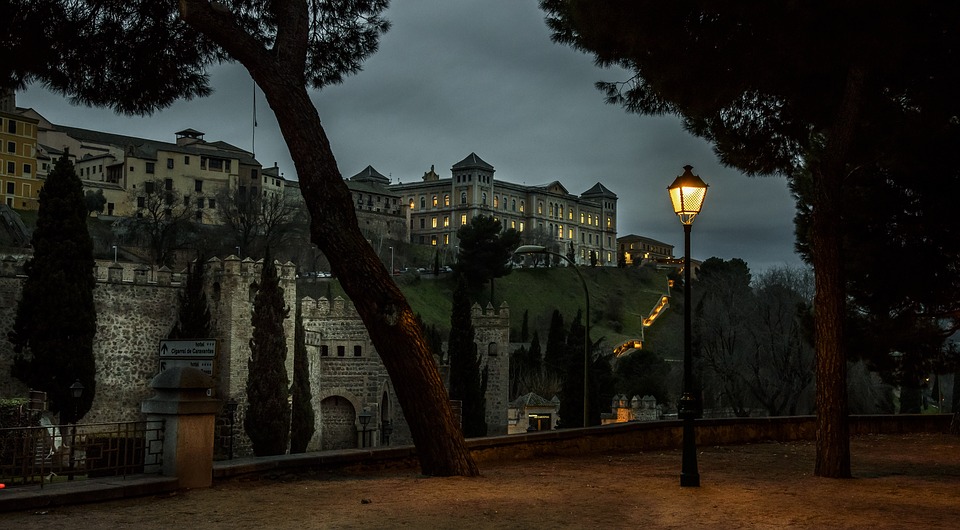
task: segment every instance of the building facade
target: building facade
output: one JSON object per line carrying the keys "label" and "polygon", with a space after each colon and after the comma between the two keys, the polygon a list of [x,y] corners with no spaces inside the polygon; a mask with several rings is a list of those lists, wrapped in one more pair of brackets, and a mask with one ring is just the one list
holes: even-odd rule
{"label": "building facade", "polygon": [[664,263],[674,259],[674,246],[667,243],[662,242],[646,237],[633,234],[617,238],[618,251],[624,256],[627,265],[640,264],[647,262]]}
{"label": "building facade", "polygon": [[33,210],[38,208],[39,192],[42,186],[38,173],[37,153],[38,131],[38,120],[21,114],[17,111],[14,92],[0,93],[0,202],[11,208]]}
{"label": "building facade", "polygon": [[570,193],[559,181],[540,186],[528,186],[495,179],[495,168],[472,152],[467,157],[452,166],[450,178],[441,177],[432,166],[418,182],[390,184],[388,190],[400,196],[411,243],[452,248],[458,245],[456,230],[478,215],[492,216],[501,222],[503,229],[517,229],[526,243],[555,244],[565,253],[572,244],[577,263],[589,263],[592,252],[600,265],[616,265],[617,196],[599,182],[578,196]]}

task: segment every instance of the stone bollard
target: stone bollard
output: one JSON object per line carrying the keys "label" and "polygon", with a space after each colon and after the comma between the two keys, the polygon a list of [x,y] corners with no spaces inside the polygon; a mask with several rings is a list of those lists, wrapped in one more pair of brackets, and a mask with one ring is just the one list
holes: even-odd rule
{"label": "stone bollard", "polygon": [[212,482],[214,435],[215,418],[221,406],[221,402],[207,396],[207,391],[214,386],[214,380],[198,369],[190,367],[176,367],[165,370],[152,379],[151,386],[156,392],[154,396],[142,403],[141,411],[146,413],[148,423],[164,422],[162,476],[177,476],[181,488],[210,487]]}

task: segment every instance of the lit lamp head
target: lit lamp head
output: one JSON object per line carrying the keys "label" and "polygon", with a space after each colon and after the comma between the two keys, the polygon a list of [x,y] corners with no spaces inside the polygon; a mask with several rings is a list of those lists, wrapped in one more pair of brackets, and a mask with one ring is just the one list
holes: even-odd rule
{"label": "lit lamp head", "polygon": [[540,245],[521,245],[514,250],[514,254],[521,255],[532,254],[545,253],[546,249]]}
{"label": "lit lamp head", "polygon": [[691,225],[695,217],[700,211],[704,201],[708,186],[700,177],[692,173],[692,166],[686,164],[684,173],[676,178],[674,182],[667,188],[669,192],[675,213],[679,216],[681,223],[685,225]]}
{"label": "lit lamp head", "polygon": [[71,392],[71,397],[74,399],[81,399],[82,395],[85,388],[82,384],[78,378],[73,384],[69,387]]}

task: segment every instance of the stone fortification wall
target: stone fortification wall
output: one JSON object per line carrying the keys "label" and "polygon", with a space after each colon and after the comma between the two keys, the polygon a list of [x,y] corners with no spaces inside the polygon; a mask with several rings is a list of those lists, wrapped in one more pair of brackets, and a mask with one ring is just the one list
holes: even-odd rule
{"label": "stone fortification wall", "polygon": [[[156,270],[137,264],[98,261],[95,274],[97,279],[94,296],[98,317],[93,349],[97,368],[97,393],[91,410],[83,420],[87,422],[141,420],[140,402],[152,394],[148,383],[159,371],[158,342],[166,338],[176,322],[183,273],[174,273],[163,267]],[[231,397],[245,405],[245,392],[253,300],[264,264],[231,256],[221,261],[215,257],[205,264],[211,313],[219,341],[219,352],[214,369],[220,380],[217,397],[225,400]],[[0,260],[0,396],[23,396],[29,389],[10,375],[14,349],[5,336],[12,326],[26,277],[22,273],[23,260],[6,257]],[[293,308],[296,300],[295,265],[289,263],[277,266],[286,303],[292,310],[285,324],[288,374],[292,381],[293,359]],[[239,422],[246,407],[241,406],[238,410]]]}
{"label": "stone fortification wall", "polygon": [[307,296],[300,301],[310,368],[310,379],[313,390],[312,405],[318,416],[314,437],[311,441],[310,449],[326,449],[341,448],[346,438],[343,415],[346,408],[337,398],[345,399],[353,408],[354,415],[349,421],[356,433],[364,428],[358,423],[356,414],[365,410],[373,415],[367,429],[368,445],[378,446],[384,425],[392,429],[390,445],[412,443],[408,425],[400,408],[388,374],[354,306],[339,296],[332,301],[324,297],[314,300]]}
{"label": "stone fortification wall", "polygon": [[[93,351],[97,368],[97,392],[91,410],[84,418],[84,422],[125,421],[140,419],[140,402],[152,394],[148,383],[158,372],[157,346],[160,338],[166,337],[176,318],[177,299],[180,283],[169,270],[162,269],[154,274],[155,279],[150,281],[147,274],[133,275],[132,270],[126,282],[118,273],[123,266],[98,264],[96,271],[98,280],[93,294],[97,315],[97,333],[94,339]],[[29,389],[9,374],[14,354],[12,346],[6,337],[13,324],[26,276],[22,274],[22,262],[5,258],[0,267],[0,396],[24,396]]]}
{"label": "stone fortification wall", "polygon": [[486,410],[487,434],[491,436],[507,434],[509,398],[509,309],[505,301],[497,311],[489,303],[484,311],[477,303],[472,306],[472,320],[475,331],[475,339],[481,359],[481,370],[488,368],[488,380],[486,396]]}

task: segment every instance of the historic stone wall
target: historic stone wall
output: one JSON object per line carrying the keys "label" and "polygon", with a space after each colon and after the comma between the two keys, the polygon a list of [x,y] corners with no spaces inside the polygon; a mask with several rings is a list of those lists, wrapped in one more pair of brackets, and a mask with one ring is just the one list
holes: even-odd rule
{"label": "historic stone wall", "polygon": [[[358,413],[368,411],[372,417],[366,428],[368,446],[380,446],[387,431],[392,445],[413,443],[410,431],[388,374],[353,304],[340,298],[314,300],[306,296],[301,303],[305,330],[313,406],[317,416],[315,434],[307,448],[314,450],[360,445],[362,429]],[[142,418],[140,403],[153,394],[148,383],[159,372],[158,343],[167,337],[176,322],[183,274],[136,265],[106,261],[97,263],[94,297],[99,320],[93,349],[97,367],[97,395],[85,422],[129,421]],[[215,257],[205,264],[208,298],[219,347],[213,370],[218,382],[214,398],[237,401],[234,454],[249,454],[250,444],[242,428],[246,407],[246,388],[253,304],[263,263],[231,256],[221,261]],[[487,398],[487,418],[490,435],[506,433],[509,372],[509,311],[504,304],[499,310],[472,308],[477,344],[485,366],[490,368]],[[6,335],[12,327],[23,286],[22,260],[0,259],[0,396],[23,396],[30,390],[9,375],[14,353]],[[289,314],[285,324],[288,378],[293,382],[294,318],[297,300],[295,266],[290,262],[277,267]]]}
{"label": "historic stone wall", "polygon": [[488,375],[485,412],[487,425],[487,434],[490,436],[507,434],[508,421],[507,412],[509,405],[509,310],[505,301],[496,311],[490,303],[484,311],[477,303],[472,306],[472,320],[475,331],[475,339],[481,359],[481,370],[487,367]]}

